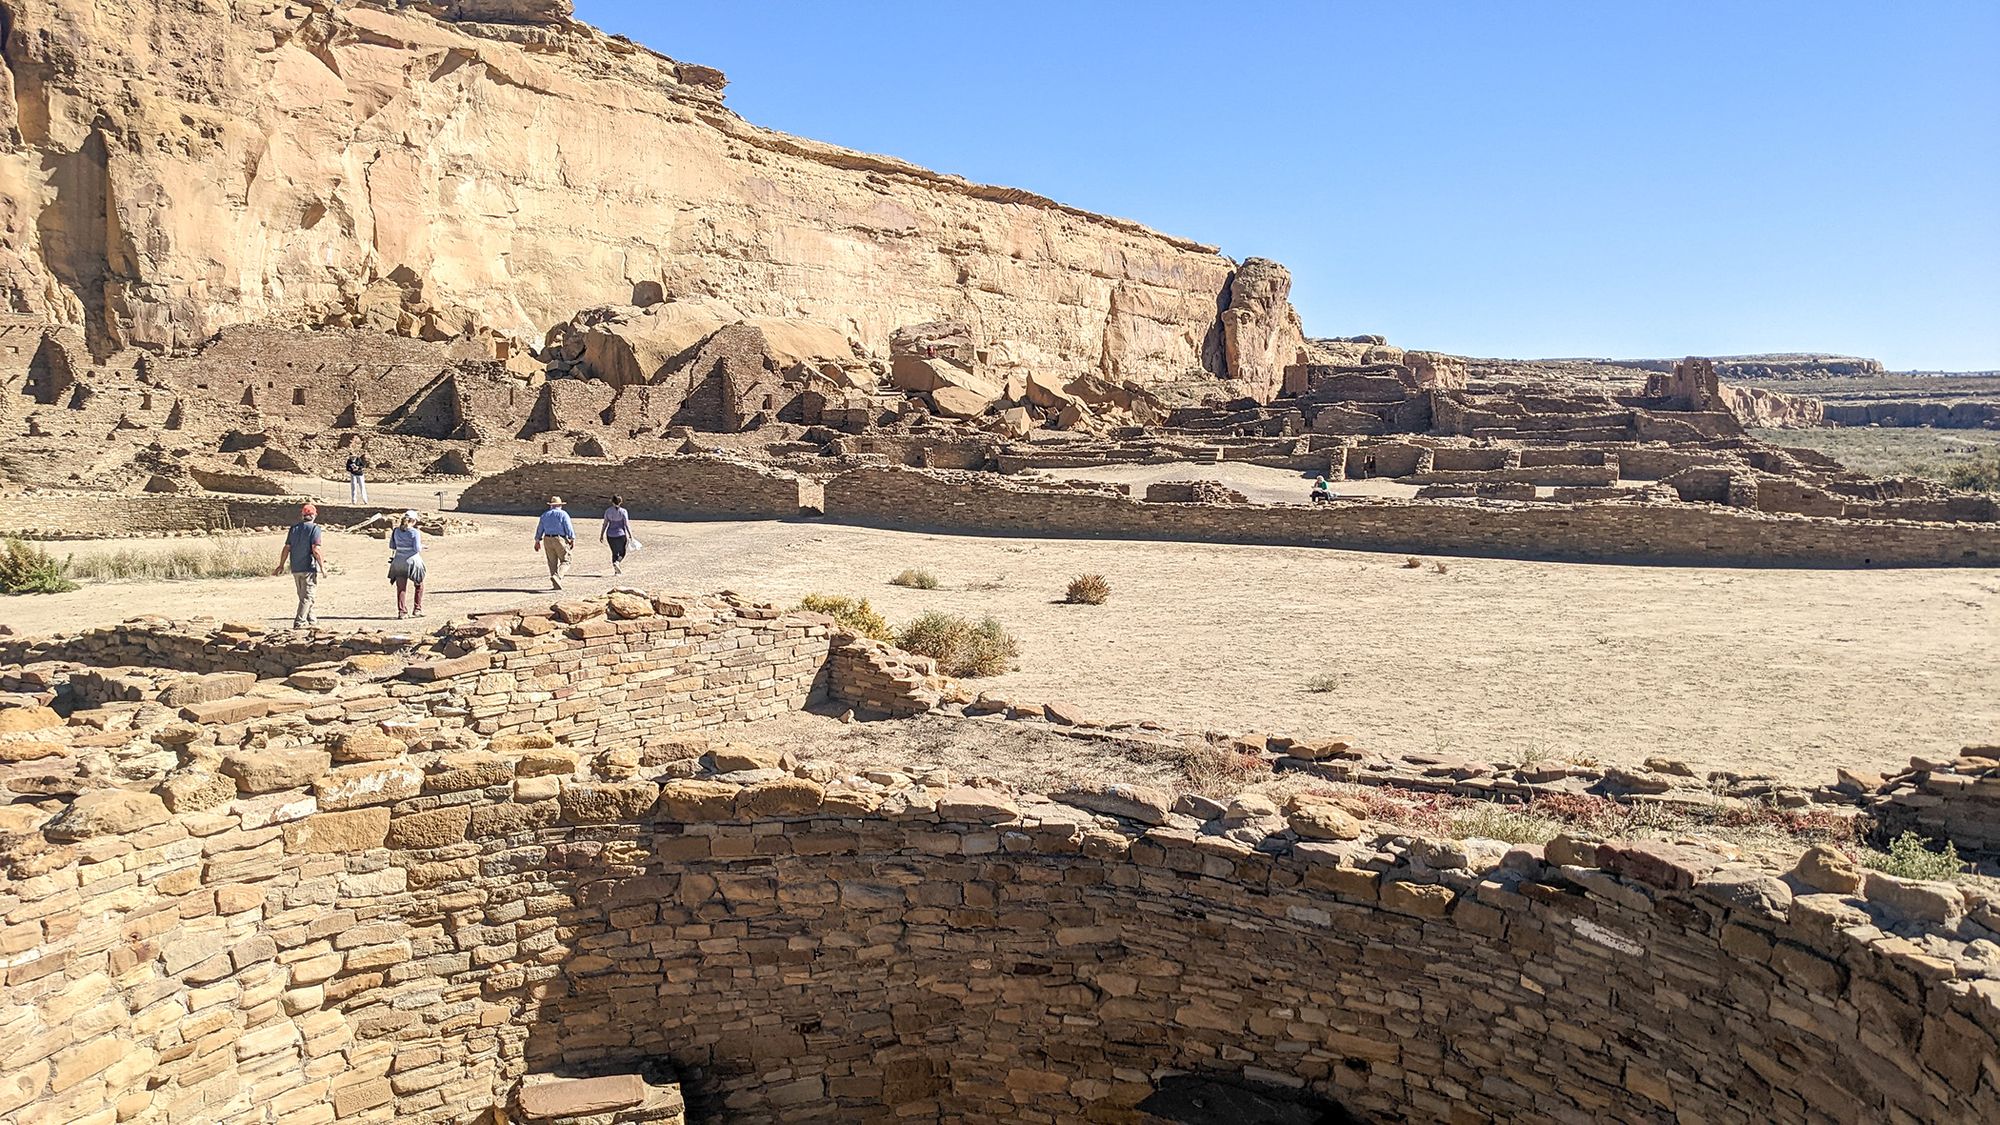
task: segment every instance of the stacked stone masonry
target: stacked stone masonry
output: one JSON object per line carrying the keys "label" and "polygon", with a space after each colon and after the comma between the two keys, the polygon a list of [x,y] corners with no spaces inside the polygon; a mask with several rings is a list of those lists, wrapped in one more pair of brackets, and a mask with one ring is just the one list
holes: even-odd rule
{"label": "stacked stone masonry", "polygon": [[862,467],[834,478],[825,487],[825,513],[831,519],[886,527],[1014,536],[1140,538],[1336,547],[1346,549],[1642,563],[1819,566],[1990,566],[2000,563],[2000,525],[1842,520],[1762,513],[1700,504],[1620,503],[1562,506],[1453,501],[1339,501],[1306,507],[1144,503],[1093,490],[1050,488],[979,474]]}
{"label": "stacked stone masonry", "polygon": [[643,518],[797,519],[803,508],[818,506],[817,487],[791,473],[711,455],[669,455],[633,458],[614,465],[599,461],[544,461],[529,463],[482,479],[466,489],[459,501],[460,509],[479,512],[532,513],[540,511],[550,495],[561,495],[578,513],[594,513],[608,506],[612,495],[622,495],[632,516]]}
{"label": "stacked stone masonry", "polygon": [[[933,689],[923,665],[767,607],[624,592],[451,626],[430,637],[320,643],[345,660],[312,662],[223,699],[239,657],[165,644],[186,667],[146,681],[183,702],[178,719],[124,732],[175,764],[157,781],[106,776],[0,807],[0,1123],[668,1121],[739,1121],[1148,1121],[1188,1080],[1218,1082],[1266,1102],[1410,1121],[1970,1122],[2000,1115],[2000,978],[1969,951],[2000,928],[2000,906],[1976,888],[1751,867],[1682,846],[1560,838],[1543,850],[1390,836],[1322,803],[1296,800],[1261,844],[1239,840],[1217,808],[1125,784],[1046,797],[990,788],[837,777],[793,755],[685,734],[878,685],[840,672],[847,661]],[[0,711],[0,758],[80,755],[166,699],[106,701],[100,723],[65,723],[46,698]],[[139,626],[132,647],[198,630]]]}

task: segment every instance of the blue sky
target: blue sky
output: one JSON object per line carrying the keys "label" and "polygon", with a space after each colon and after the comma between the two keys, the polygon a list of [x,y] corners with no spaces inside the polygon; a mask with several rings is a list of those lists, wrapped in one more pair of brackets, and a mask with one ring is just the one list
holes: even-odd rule
{"label": "blue sky", "polygon": [[578,16],[671,56],[725,70],[729,105],[754,123],[1012,186],[1288,265],[1309,335],[1386,334],[1393,343],[1475,355],[1632,357],[1815,349],[1873,356],[1898,369],[2000,369],[2000,2],[1903,2],[1255,2],[814,3],[749,0],[697,5],[641,0],[577,0]]}

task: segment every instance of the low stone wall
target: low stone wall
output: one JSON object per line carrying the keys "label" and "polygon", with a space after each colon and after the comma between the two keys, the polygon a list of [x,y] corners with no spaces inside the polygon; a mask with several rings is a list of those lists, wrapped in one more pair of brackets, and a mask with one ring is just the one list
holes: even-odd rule
{"label": "low stone wall", "polygon": [[[1358,819],[1339,799],[1302,792],[1281,809],[1256,793],[1225,804],[1126,784],[1039,795],[888,771],[844,778],[810,763],[809,747],[744,747],[685,732],[775,713],[820,691],[889,708],[937,688],[926,663],[833,632],[826,618],[731,602],[623,592],[449,626],[405,649],[319,662],[225,699],[245,678],[198,667],[132,687],[184,693],[178,720],[157,713],[165,696],[114,714],[145,727],[68,723],[40,706],[0,709],[0,761],[70,763],[124,741],[119,772],[81,768],[77,787],[36,788],[0,811],[0,1125],[101,1121],[451,1123],[533,1119],[601,1092],[553,1076],[627,1074],[616,1119],[697,1121],[1145,1120],[1207,1103],[1210,1120],[1315,1118],[1339,1108],[1368,1120],[1614,1120],[1975,1122],[2000,1116],[2000,980],[1980,950],[2000,931],[2000,904],[1979,886],[1904,882],[1812,852],[1787,872],[1679,845],[1558,838],[1545,848],[1423,838]],[[139,760],[167,762],[158,778],[130,773]]]}
{"label": "low stone wall", "polygon": [[1619,479],[1619,471],[1615,462],[1608,465],[1551,464],[1542,466],[1479,470],[1435,470],[1417,473],[1401,478],[1406,484],[1440,484],[1523,483],[1540,486],[1587,486],[1608,487],[1616,484]]}
{"label": "low stone wall", "polygon": [[2000,856],[2000,746],[1970,747],[1957,757],[1938,760],[1913,759],[1907,772],[1885,780],[1865,795],[1870,810],[1885,836],[1911,830],[1936,841],[1950,843],[1970,856]]}
{"label": "low stone wall", "polygon": [[619,462],[592,460],[531,462],[479,480],[465,490],[458,504],[462,511],[538,515],[551,495],[562,495],[575,518],[596,518],[609,504],[612,494],[622,495],[629,513],[636,518],[681,519],[793,519],[807,508],[817,507],[817,487],[795,474],[720,456],[691,454],[638,457]]}
{"label": "low stone wall", "polygon": [[541,1074],[672,1069],[697,1121],[1126,1120],[1199,1097],[1282,1120],[1339,1107],[1370,1120],[1516,1120],[1791,1120],[1967,1122],[2000,1116],[2000,984],[1970,974],[1965,938],[1994,907],[1954,888],[1873,877],[1837,892],[1672,845],[1566,841],[1499,854],[1468,844],[1383,836],[1322,805],[1298,804],[1256,848],[1229,835],[1230,814],[1170,815],[1163,796],[1123,786],[1049,799],[985,788],[819,781],[756,753],[678,743],[659,755],[585,762],[531,732],[472,748],[331,726],[276,744],[190,746],[188,767],[157,792],[101,789],[53,810],[16,806],[0,818],[0,936],[7,950],[0,1121],[385,1122],[470,1125],[519,1100]]}
{"label": "low stone wall", "polygon": [[[42,540],[104,539],[195,532],[281,529],[296,523],[305,498],[252,497],[243,495],[139,494],[33,489],[0,497],[0,536]],[[330,526],[349,526],[390,511],[389,507],[317,503],[320,522]]]}
{"label": "low stone wall", "polygon": [[1014,536],[1159,539],[1335,547],[1362,550],[1616,562],[1724,565],[1865,566],[2000,565],[2000,527],[1986,525],[1859,521],[1773,515],[1720,507],[1672,504],[1488,505],[1448,501],[1343,501],[1311,506],[1148,504],[1102,493],[1036,488],[988,475],[883,468],[853,470],[826,483],[826,515],[832,519],[893,528]]}

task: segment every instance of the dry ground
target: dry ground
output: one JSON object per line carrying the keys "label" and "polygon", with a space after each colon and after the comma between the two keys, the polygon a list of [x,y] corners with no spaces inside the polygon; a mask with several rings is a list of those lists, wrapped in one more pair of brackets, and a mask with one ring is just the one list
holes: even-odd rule
{"label": "dry ground", "polygon": [[[1178,728],[1339,735],[1386,751],[1441,750],[1463,755],[1550,755],[1631,764],[1660,753],[1698,765],[1822,780],[1836,765],[1879,769],[2000,737],[2000,573],[1990,570],[1816,571],[1624,567],[1460,558],[1406,570],[1401,556],[1310,549],[1112,541],[1014,540],[902,533],[813,523],[640,523],[641,550],[622,582],[654,589],[736,592],[789,605],[808,592],[866,595],[896,623],[929,609],[999,617],[1023,643],[1018,671],[978,684],[1020,700],[1064,699],[1103,719],[1156,719]],[[0,621],[25,634],[69,630],[149,613],[287,622],[291,584],[281,577],[207,581],[100,583],[73,594],[0,599]],[[431,619],[545,600],[547,584],[526,517],[478,517],[478,534],[438,538],[432,546]],[[384,547],[375,540],[340,532],[327,537],[338,571],[323,583],[321,620],[336,627],[394,626]],[[588,518],[571,593],[599,593],[614,584]],[[1057,604],[1069,577],[1087,571],[1105,574],[1115,592],[1101,608]],[[911,565],[935,570],[943,588],[927,591],[889,586],[888,577]],[[56,546],[79,554],[134,546],[124,542]],[[428,486],[411,486],[407,503],[428,499]],[[261,536],[275,561],[279,536]],[[1306,690],[1323,677],[1332,691]]]}

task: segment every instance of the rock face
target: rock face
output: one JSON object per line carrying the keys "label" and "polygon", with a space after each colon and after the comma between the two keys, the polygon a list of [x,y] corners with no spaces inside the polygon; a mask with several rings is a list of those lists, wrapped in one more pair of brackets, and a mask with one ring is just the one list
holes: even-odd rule
{"label": "rock face", "polygon": [[1257,261],[1240,270],[1211,248],[1040,198],[754,127],[721,106],[721,74],[655,54],[570,20],[568,0],[468,0],[401,6],[392,3],[224,5],[204,0],[1,0],[0,298],[18,312],[81,330],[97,360],[127,347],[176,350],[232,324],[392,324],[432,337],[482,330],[533,341],[583,308],[676,300],[713,302],[744,318],[801,319],[881,355],[895,326],[952,318],[1023,367],[1141,381],[1181,377],[1198,368],[1269,387],[1300,338],[1283,268]]}
{"label": "rock face", "polygon": [[1282,386],[1286,367],[1307,361],[1305,338],[1299,320],[1288,301],[1291,277],[1286,267],[1267,259],[1253,258],[1246,260],[1230,282],[1228,307],[1223,315],[1227,374],[1246,383],[1250,394],[1261,401],[1270,401]]}

